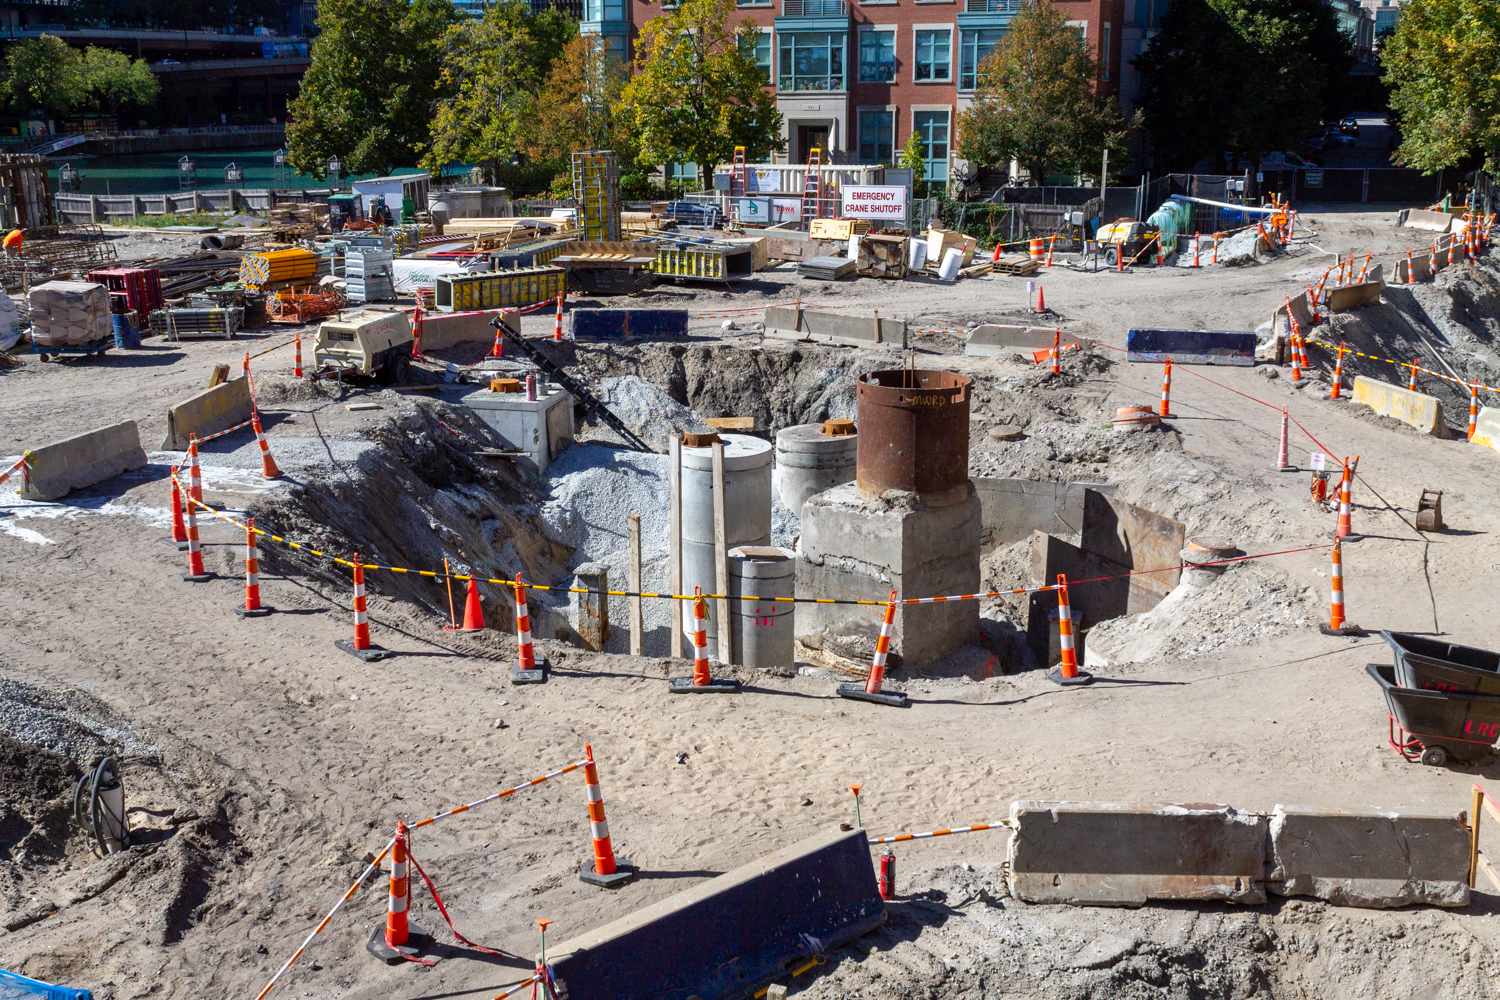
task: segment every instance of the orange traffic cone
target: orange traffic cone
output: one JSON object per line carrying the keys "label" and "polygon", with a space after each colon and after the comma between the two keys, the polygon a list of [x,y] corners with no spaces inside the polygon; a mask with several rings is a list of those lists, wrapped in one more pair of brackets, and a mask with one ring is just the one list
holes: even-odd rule
{"label": "orange traffic cone", "polygon": [[282,475],[273,458],[258,418],[258,412],[252,411],[252,424],[260,448],[263,470],[263,478],[268,479],[278,478]]}
{"label": "orange traffic cone", "polygon": [[[738,679],[717,679],[711,675],[707,651],[706,626],[708,616],[706,603],[700,586],[695,589],[694,612],[694,672],[692,677],[672,678],[669,683],[669,693],[737,693],[740,686]],[[720,623],[721,650],[727,646],[727,623]]]}
{"label": "orange traffic cone", "polygon": [[465,616],[461,631],[481,631],[486,628],[476,581],[472,577],[468,582]]}
{"label": "orange traffic cone", "polygon": [[583,865],[580,874],[581,881],[604,888],[614,888],[635,878],[638,869],[625,859],[616,857],[613,850],[591,745],[586,743],[584,773],[593,847],[593,860]]}
{"label": "orange traffic cone", "polygon": [[188,546],[188,538],[183,518],[183,508],[182,495],[178,478],[179,466],[172,466],[170,475],[171,483],[172,529],[171,537],[160,539],[165,543],[171,545],[179,551],[185,550]]}
{"label": "orange traffic cone", "polygon": [[526,589],[521,573],[516,574],[515,588],[518,653],[517,662],[512,671],[512,684],[537,684],[546,683],[550,669],[550,664],[545,655],[539,664],[536,659],[530,628],[530,620]]}
{"label": "orange traffic cone", "polygon": [[405,823],[398,820],[396,834],[390,854],[391,864],[386,921],[383,925],[376,925],[367,943],[367,951],[388,964],[397,965],[407,960],[431,966],[432,960],[415,957],[431,940],[430,934],[409,920],[410,890],[409,829]]}
{"label": "orange traffic cone", "polygon": [[370,642],[363,568],[357,553],[352,556],[354,597],[354,626],[355,634],[353,640],[343,639],[334,641],[337,647],[367,662],[377,661],[393,656],[392,652]]}
{"label": "orange traffic cone", "polygon": [[1058,610],[1059,632],[1061,656],[1059,667],[1049,672],[1048,679],[1063,686],[1073,686],[1087,684],[1093,679],[1089,673],[1080,670],[1077,661],[1066,575],[1059,574],[1057,578]]}
{"label": "orange traffic cone", "polygon": [[893,630],[897,591],[892,590],[890,594],[867,681],[862,684],[856,683],[840,684],[837,690],[839,696],[856,700],[862,700],[899,707],[906,707],[909,697],[903,692],[882,690],[885,669]]}
{"label": "orange traffic cone", "polygon": [[1044,313],[1048,311],[1045,304],[1044,289],[1038,285],[1037,295],[1036,312],[1040,313]]}
{"label": "orange traffic cone", "polygon": [[260,617],[272,613],[275,609],[261,603],[260,599],[258,566],[259,562],[258,540],[253,518],[248,518],[247,523],[246,556],[246,589],[245,604],[241,607],[233,609],[235,613],[243,617]]}

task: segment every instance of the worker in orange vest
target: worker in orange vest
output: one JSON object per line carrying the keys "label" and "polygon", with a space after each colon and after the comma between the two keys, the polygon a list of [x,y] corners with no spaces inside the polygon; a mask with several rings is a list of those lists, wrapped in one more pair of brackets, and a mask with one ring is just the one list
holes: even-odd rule
{"label": "worker in orange vest", "polygon": [[23,230],[17,228],[9,232],[5,237],[3,241],[4,252],[6,257],[20,257],[23,239]]}

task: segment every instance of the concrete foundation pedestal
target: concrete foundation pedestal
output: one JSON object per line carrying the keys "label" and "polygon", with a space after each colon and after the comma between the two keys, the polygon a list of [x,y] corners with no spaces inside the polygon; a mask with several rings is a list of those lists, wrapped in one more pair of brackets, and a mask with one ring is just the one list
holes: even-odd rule
{"label": "concrete foundation pedestal", "polygon": [[[980,587],[981,504],[971,483],[957,502],[934,507],[917,494],[893,490],[865,500],[855,483],[845,483],[809,498],[803,508],[796,572],[796,594],[886,601],[893,589],[903,598],[976,593]],[[918,667],[937,660],[967,644],[980,642],[978,600],[897,606],[891,647],[908,667]],[[874,633],[880,629],[880,610],[866,606],[797,604],[796,634],[803,637],[846,621],[868,623]]]}

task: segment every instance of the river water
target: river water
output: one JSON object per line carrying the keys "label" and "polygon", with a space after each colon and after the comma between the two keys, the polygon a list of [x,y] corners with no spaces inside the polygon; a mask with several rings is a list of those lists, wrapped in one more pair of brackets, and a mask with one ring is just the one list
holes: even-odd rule
{"label": "river water", "polygon": [[[89,194],[158,194],[182,190],[179,180],[178,162],[183,153],[159,153],[132,156],[53,158],[49,171],[49,183],[54,191],[58,190],[58,170],[66,162],[82,176],[76,193]],[[196,187],[207,190],[225,190],[225,169],[231,162],[243,170],[243,179],[236,187],[247,189],[285,188],[295,189],[328,187],[328,183],[296,172],[286,166],[284,178],[278,178],[274,164],[274,148],[262,149],[235,149],[222,152],[198,151],[186,154],[196,165]],[[374,174],[345,175],[340,178],[341,185]],[[417,172],[414,168],[394,170],[398,174]]]}

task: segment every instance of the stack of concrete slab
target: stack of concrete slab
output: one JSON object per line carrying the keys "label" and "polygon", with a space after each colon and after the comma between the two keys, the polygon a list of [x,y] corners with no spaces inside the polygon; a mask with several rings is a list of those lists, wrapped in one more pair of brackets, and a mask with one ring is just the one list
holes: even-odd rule
{"label": "stack of concrete slab", "polygon": [[91,282],[52,281],[32,287],[28,295],[33,342],[40,347],[54,347],[92,343],[112,336],[108,291],[104,285]]}

